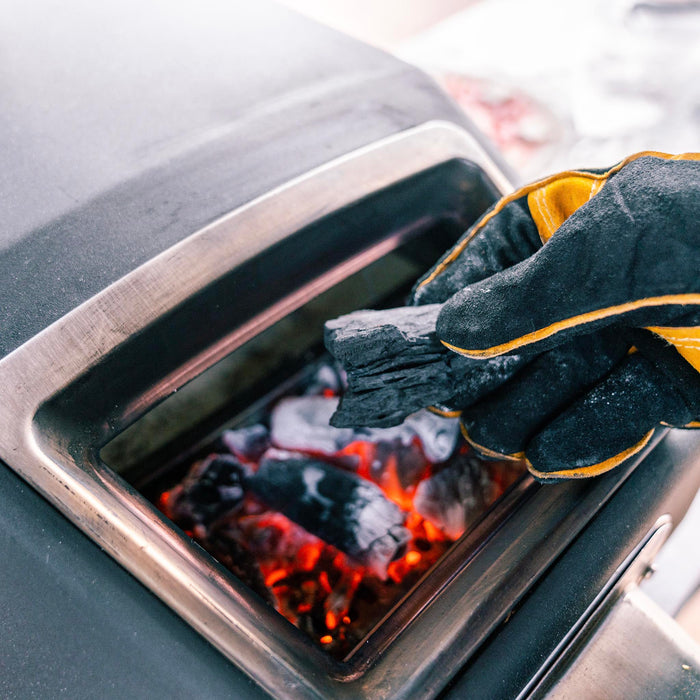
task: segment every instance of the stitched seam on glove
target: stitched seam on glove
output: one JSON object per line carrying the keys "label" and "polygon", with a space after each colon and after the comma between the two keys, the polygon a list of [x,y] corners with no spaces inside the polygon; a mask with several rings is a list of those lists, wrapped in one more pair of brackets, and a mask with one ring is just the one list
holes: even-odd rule
{"label": "stitched seam on glove", "polygon": [[479,444],[470,437],[464,423],[460,422],[460,431],[466,442],[482,454],[489,457],[511,461],[517,461],[525,458],[525,452],[520,452],[509,454],[497,451]]}
{"label": "stitched seam on glove", "polygon": [[442,409],[436,406],[428,406],[427,410],[436,415],[447,418],[452,418],[461,416],[463,410],[450,410]]}
{"label": "stitched seam on glove", "polygon": [[651,439],[654,433],[654,429],[652,429],[637,443],[631,447],[604,461],[596,464],[585,467],[580,467],[548,472],[542,472],[538,470],[526,459],[527,468],[537,479],[542,481],[565,478],[567,479],[586,478],[599,475],[611,470],[635,454],[641,451],[648,443]]}

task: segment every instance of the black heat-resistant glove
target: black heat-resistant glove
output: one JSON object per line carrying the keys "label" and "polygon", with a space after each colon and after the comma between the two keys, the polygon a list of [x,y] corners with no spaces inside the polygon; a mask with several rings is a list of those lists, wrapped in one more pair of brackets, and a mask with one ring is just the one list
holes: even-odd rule
{"label": "black heat-resistant glove", "polygon": [[658,424],[700,428],[700,154],[673,156],[646,152],[632,157],[606,172],[570,171],[541,180],[499,201],[418,284],[413,293],[413,304],[446,302],[438,318],[437,334],[447,347],[468,357],[487,358],[511,352],[532,353],[534,359],[506,384],[461,412],[467,438],[485,453],[527,458],[532,473],[540,480],[586,477],[604,473],[644,447]]}

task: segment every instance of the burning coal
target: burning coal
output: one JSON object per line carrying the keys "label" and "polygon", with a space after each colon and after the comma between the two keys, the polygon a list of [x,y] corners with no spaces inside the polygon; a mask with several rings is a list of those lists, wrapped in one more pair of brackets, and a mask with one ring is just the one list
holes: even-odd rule
{"label": "burning coal", "polygon": [[305,395],[281,397],[255,424],[223,432],[203,458],[195,461],[182,481],[160,495],[159,504],[164,513],[278,611],[340,659],[346,656],[447,550],[524,471],[521,463],[486,461],[476,456],[460,437],[458,422],[421,410],[393,428],[335,428],[328,423],[338,406],[338,374],[325,363],[307,385]]}

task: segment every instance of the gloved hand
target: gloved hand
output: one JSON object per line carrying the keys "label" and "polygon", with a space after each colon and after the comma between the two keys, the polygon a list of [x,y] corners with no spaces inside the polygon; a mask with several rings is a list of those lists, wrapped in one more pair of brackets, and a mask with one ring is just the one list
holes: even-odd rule
{"label": "gloved hand", "polygon": [[467,438],[484,453],[526,458],[533,474],[540,480],[586,477],[607,471],[646,446],[658,424],[700,428],[700,154],[669,155],[643,152],[605,172],[573,171],[546,178],[499,201],[414,288],[413,304],[446,302],[437,321],[438,336],[447,347],[468,357],[487,358],[512,352],[532,354],[532,360],[502,387],[461,412]]}

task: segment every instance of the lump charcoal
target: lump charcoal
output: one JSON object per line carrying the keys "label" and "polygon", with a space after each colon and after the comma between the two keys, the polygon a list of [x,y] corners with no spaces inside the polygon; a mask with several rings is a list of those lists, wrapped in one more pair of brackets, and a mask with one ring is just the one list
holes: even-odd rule
{"label": "lump charcoal", "polygon": [[202,547],[211,554],[240,580],[255,592],[269,605],[274,605],[274,600],[272,594],[266,585],[255,556],[238,542],[236,528],[231,529],[230,524],[223,519],[213,526],[199,541]]}
{"label": "lump charcoal", "polygon": [[257,461],[267,449],[270,445],[270,437],[268,429],[264,425],[258,424],[230,430],[225,430],[221,436],[221,441],[224,447],[235,456],[240,459],[248,461]]}
{"label": "lump charcoal", "polygon": [[284,398],[274,408],[271,415],[271,439],[275,445],[284,449],[312,452],[332,456],[351,443],[357,441],[371,442],[376,444],[387,443],[409,446],[415,437],[419,438],[427,459],[434,463],[445,461],[453,452],[459,436],[459,420],[445,418],[424,410],[419,411],[407,418],[401,425],[389,428],[337,428],[330,425],[331,416],[338,409],[338,397],[304,396]]}
{"label": "lump charcoal", "polygon": [[413,443],[414,438],[418,438],[421,444],[423,452],[428,460],[435,463],[444,461],[450,457],[456,446],[460,431],[458,419],[452,419],[443,417],[424,409],[408,416],[400,425],[384,428],[358,427],[353,430],[353,440],[362,440],[378,444],[384,443],[397,444],[407,447]]}
{"label": "lump charcoal", "polygon": [[311,533],[349,555],[381,577],[386,578],[388,564],[402,555],[412,535],[404,526],[404,514],[397,505],[388,499],[376,485],[351,473],[346,472],[304,455],[280,451],[270,450],[262,460],[256,473],[247,480],[247,487],[271,508],[279,511]]}
{"label": "lump charcoal", "polygon": [[238,505],[244,498],[244,475],[246,470],[234,456],[214,454],[194,465],[177,491],[173,490],[172,495],[168,503],[171,518],[186,528],[194,527],[196,532],[211,525],[215,520]]}
{"label": "lump charcoal", "polygon": [[380,362],[388,357],[394,357],[406,352],[431,357],[435,354],[441,354],[443,347],[435,335],[435,328],[441,305],[435,304],[426,306],[410,307],[403,307],[385,310],[359,310],[326,322],[325,327],[325,342],[332,355],[344,366],[358,367]]}
{"label": "lump charcoal", "polygon": [[450,539],[458,539],[470,525],[474,523],[498,495],[499,489],[491,479],[485,464],[471,452],[460,457],[433,476],[421,481],[416,490],[414,501],[414,509],[423,517],[445,533]]}
{"label": "lump charcoal", "polygon": [[[313,569],[322,553],[325,543],[279,512],[267,508],[258,512],[255,504],[240,518],[237,513],[216,522],[216,530],[224,530],[254,554],[260,565],[269,568],[286,568],[285,562],[296,561],[304,548],[314,550],[316,558],[311,558],[312,563],[308,570]],[[259,508],[265,508],[260,501]]]}
{"label": "lump charcoal", "polygon": [[[405,444],[400,440],[396,439],[389,442],[380,442],[375,444],[371,459],[366,475],[379,484],[393,483],[393,476],[398,477],[398,483],[403,491],[415,486],[421,479],[425,478],[429,463],[421,448],[414,443]],[[394,475],[388,472],[388,468],[392,470]],[[366,472],[359,472],[364,476]]]}
{"label": "lump charcoal", "polygon": [[439,340],[435,332],[435,324],[441,307],[437,304],[376,311],[358,311],[326,322],[324,339],[327,349],[346,369],[348,387],[341,400],[338,410],[331,419],[331,424],[340,428],[356,426],[388,427],[396,425],[421,408],[434,405],[442,405],[459,409],[471,404],[498,386],[515,373],[525,361],[522,356],[511,355],[485,360],[466,358],[447,349]]}

